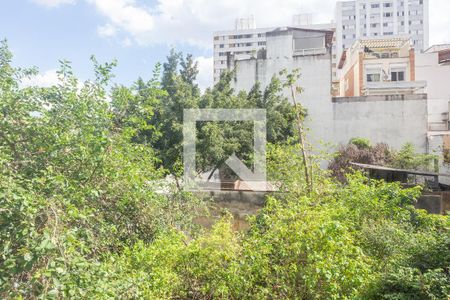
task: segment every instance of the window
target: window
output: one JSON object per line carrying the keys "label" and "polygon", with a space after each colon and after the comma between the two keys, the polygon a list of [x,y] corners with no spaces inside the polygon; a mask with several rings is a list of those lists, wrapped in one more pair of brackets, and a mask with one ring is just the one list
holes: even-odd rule
{"label": "window", "polygon": [[378,8],[381,6],[378,4],[371,4],[371,8]]}
{"label": "window", "polygon": [[386,12],[382,14],[384,15],[382,16],[387,17],[392,17],[392,13],[390,12]]}
{"label": "window", "polygon": [[258,46],[262,46],[266,45],[266,42],[258,42]]}
{"label": "window", "polygon": [[405,80],[404,77],[405,72],[403,71],[391,71],[391,81],[403,81]]}
{"label": "window", "polygon": [[384,3],[383,6],[387,8],[392,6],[392,3]]}
{"label": "window", "polygon": [[372,23],[371,26],[371,28],[376,28],[378,24],[376,23]]}
{"label": "window", "polygon": [[224,44],[220,44],[219,47],[220,48],[224,48]]}
{"label": "window", "polygon": [[384,28],[385,27],[388,27],[389,24],[387,23],[383,23]]}
{"label": "window", "polygon": [[315,49],[324,48],[325,46],[325,40],[324,36],[309,36],[311,37],[294,38],[294,51],[301,51],[307,49]]}
{"label": "window", "polygon": [[367,82],[380,82],[380,80],[381,78],[379,73],[368,73],[367,76]]}

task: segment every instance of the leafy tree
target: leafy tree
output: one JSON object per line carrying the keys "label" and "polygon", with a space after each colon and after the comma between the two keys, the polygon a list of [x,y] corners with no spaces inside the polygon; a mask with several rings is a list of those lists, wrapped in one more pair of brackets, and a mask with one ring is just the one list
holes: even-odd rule
{"label": "leafy tree", "polygon": [[286,75],[286,80],[283,86],[290,89],[291,94],[291,98],[293,102],[296,115],[297,135],[300,147],[300,149],[303,159],[305,179],[307,183],[307,189],[310,194],[313,188],[313,184],[312,167],[308,157],[305,138],[304,119],[306,115],[306,112],[303,106],[297,100],[296,95],[302,92],[301,86],[296,85],[299,79],[301,74],[299,69],[297,69],[288,74],[286,70],[281,71],[279,75]]}
{"label": "leafy tree", "polygon": [[[139,78],[133,87],[113,86],[111,101],[106,100],[113,64],[100,64],[93,58],[95,80],[79,83],[68,62],[62,62],[58,85],[49,88],[21,87],[20,80],[35,73],[34,69],[16,69],[11,64],[12,56],[4,41],[0,49],[0,297],[7,299],[62,298],[187,299],[251,299],[256,298],[321,299],[447,299],[450,295],[450,261],[448,217],[430,215],[413,207],[421,187],[403,189],[400,184],[371,180],[359,173],[348,174],[344,184],[338,183],[327,171],[318,168],[320,157],[309,155],[306,165],[301,145],[292,134],[296,114],[280,94],[280,81],[275,78],[263,92],[257,85],[250,93],[235,93],[230,84],[233,75],[225,73],[218,85],[199,96],[194,80],[195,68],[191,58],[171,53],[161,81],[158,66],[149,82]],[[268,109],[269,128],[268,163],[270,179],[280,188],[268,198],[265,207],[249,219],[249,230],[243,233],[232,230],[231,219],[227,214],[209,230],[199,230],[192,222],[202,211],[203,203],[192,195],[180,192],[163,178],[169,172],[177,172],[178,150],[169,151],[167,146],[180,147],[179,127],[182,122],[180,113],[184,107],[242,108],[257,107]],[[203,151],[218,151],[212,160],[203,162],[203,168],[214,166],[233,151],[244,157],[249,152],[245,141],[250,130],[249,124],[237,122],[229,124],[198,124],[199,142]],[[303,171],[309,166],[314,184],[312,191]],[[355,143],[367,151],[365,143]],[[220,142],[211,148],[215,139]]]}
{"label": "leafy tree", "polygon": [[[156,193],[152,180],[160,179],[166,171],[156,168],[157,158],[152,148],[144,144],[132,142],[136,135],[133,118],[115,118],[107,98],[106,90],[114,64],[100,64],[93,58],[95,80],[79,83],[68,62],[61,62],[58,85],[48,88],[28,87],[22,88],[20,82],[23,77],[32,74],[33,70],[20,70],[11,66],[11,54],[4,41],[0,50],[0,164],[0,298],[65,297],[83,297],[86,288],[98,274],[94,266],[100,263],[103,255],[110,255],[137,241],[151,242],[158,232],[174,227],[184,230],[191,227],[191,219],[196,214],[187,214],[193,203],[187,195],[168,193],[164,195]],[[115,108],[135,109],[146,115],[152,111],[149,102],[134,104],[129,103]],[[152,96],[160,92],[156,90],[147,92]],[[200,208],[201,204],[196,200],[195,208]]]}
{"label": "leafy tree", "polygon": [[430,154],[420,154],[416,153],[415,149],[413,144],[407,143],[397,152],[395,152],[393,161],[391,165],[394,167],[404,169],[416,170],[420,169],[425,170],[432,170],[436,169],[435,163],[437,159],[436,155]]}

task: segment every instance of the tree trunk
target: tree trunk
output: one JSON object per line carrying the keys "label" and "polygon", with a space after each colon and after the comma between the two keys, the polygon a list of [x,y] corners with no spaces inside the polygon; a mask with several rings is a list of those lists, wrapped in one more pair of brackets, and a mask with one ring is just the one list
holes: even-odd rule
{"label": "tree trunk", "polygon": [[[297,123],[298,134],[299,142],[301,149],[301,153],[303,161],[305,176],[305,178],[307,186],[307,191],[309,195],[312,191],[312,180],[309,168],[307,154],[305,148],[304,136],[303,135],[304,133],[302,123],[302,118],[299,111],[296,111]],[[298,109],[295,93],[294,87],[295,86],[291,85],[291,93],[292,97],[296,110]]]}

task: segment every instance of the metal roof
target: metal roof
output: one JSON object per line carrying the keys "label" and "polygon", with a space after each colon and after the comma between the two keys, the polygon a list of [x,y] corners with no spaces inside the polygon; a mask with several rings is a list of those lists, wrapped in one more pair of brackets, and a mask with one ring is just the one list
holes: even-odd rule
{"label": "metal roof", "polygon": [[421,171],[416,170],[398,169],[383,166],[366,164],[357,163],[351,162],[351,165],[365,169],[378,170],[389,171],[401,173],[405,173],[417,175],[428,176],[450,176],[450,174],[445,174],[433,172]]}

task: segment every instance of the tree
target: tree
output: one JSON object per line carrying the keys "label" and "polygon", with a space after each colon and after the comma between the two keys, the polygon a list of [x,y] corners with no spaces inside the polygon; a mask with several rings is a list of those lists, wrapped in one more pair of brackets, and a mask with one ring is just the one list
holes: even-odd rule
{"label": "tree", "polygon": [[[136,117],[141,115],[146,118],[154,111],[145,95],[157,95],[159,91],[148,86],[138,97],[134,97],[121,87],[115,91],[122,96],[116,99],[114,112],[106,97],[114,63],[100,64],[93,58],[95,80],[80,83],[74,75],[69,62],[61,62],[58,85],[47,88],[31,87],[21,87],[20,80],[35,71],[15,69],[11,64],[12,55],[3,41],[0,52],[0,186],[0,298],[13,298],[58,297],[62,298],[85,297],[86,289],[98,275],[96,267],[102,260],[103,255],[109,256],[138,241],[150,243],[159,232],[174,227],[186,230],[192,226],[191,219],[194,215],[185,213],[192,209],[192,199],[187,195],[170,192],[163,194],[156,193],[153,181],[161,179],[166,170],[157,168],[157,158],[152,148],[136,140],[142,124],[136,125]],[[196,209],[201,209],[201,203],[197,201]]]}
{"label": "tree", "polygon": [[301,104],[297,100],[296,95],[302,91],[301,87],[296,84],[300,77],[300,71],[301,70],[297,69],[288,74],[286,70],[281,71],[279,75],[286,75],[286,80],[283,86],[290,89],[291,94],[291,98],[293,102],[296,115],[296,123],[298,132],[297,135],[303,160],[305,177],[307,184],[307,189],[308,193],[311,193],[313,189],[313,184],[312,167],[307,154],[305,138],[304,127],[304,119],[306,114],[305,110]]}

